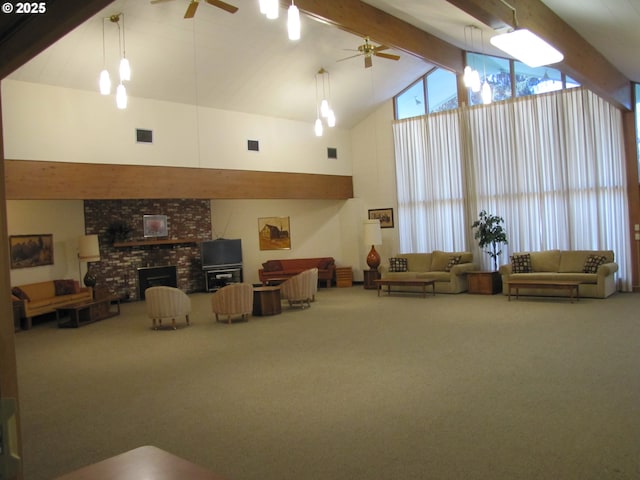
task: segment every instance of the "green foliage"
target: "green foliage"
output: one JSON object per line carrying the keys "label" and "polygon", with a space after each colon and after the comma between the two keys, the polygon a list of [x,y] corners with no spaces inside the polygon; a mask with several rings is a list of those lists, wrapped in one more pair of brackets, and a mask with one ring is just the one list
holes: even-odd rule
{"label": "green foliage", "polygon": [[508,244],[506,232],[501,224],[505,221],[503,218],[495,215],[489,214],[483,209],[479,214],[479,218],[470,227],[476,230],[473,237],[478,241],[479,247],[489,254],[493,261],[494,271],[498,270],[498,257],[502,254],[501,247],[502,244]]}

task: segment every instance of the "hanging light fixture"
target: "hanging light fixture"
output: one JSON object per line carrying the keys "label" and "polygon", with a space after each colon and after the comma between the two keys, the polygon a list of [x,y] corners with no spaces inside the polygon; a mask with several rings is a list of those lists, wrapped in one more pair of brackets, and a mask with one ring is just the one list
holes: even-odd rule
{"label": "hanging light fixture", "polygon": [[105,40],[104,21],[103,19],[102,28],[103,52],[103,68],[100,74],[99,79],[99,83],[100,93],[103,95],[109,95],[111,92],[111,82],[108,70],[106,68],[106,63]]}
{"label": "hanging light fixture", "polygon": [[[316,101],[317,119],[315,123],[315,127],[316,135],[320,136],[322,135],[323,127],[322,118],[326,119],[327,126],[330,128],[334,127],[336,123],[335,113],[331,107],[329,101],[331,94],[330,88],[331,89],[329,73],[324,68],[320,68],[315,77],[316,83]],[[322,97],[320,101],[318,84],[320,79],[322,82]]]}
{"label": "hanging light fixture", "polygon": [[[120,62],[119,69],[120,77],[121,81],[130,81],[131,77],[131,71],[130,64],[126,56],[126,45],[125,32],[124,17],[124,13],[121,14],[122,20],[122,28],[121,32],[122,34],[122,56]],[[116,21],[120,34],[120,25],[116,19]]]}
{"label": "hanging light fixture", "polygon": [[[100,78],[99,82],[101,95],[109,95],[111,92],[111,81],[109,73],[106,67],[105,38],[105,29],[104,24],[106,19],[118,26],[118,53],[120,58],[119,67],[119,74],[120,80],[116,92],[116,104],[119,109],[126,109],[128,101],[126,89],[123,82],[131,80],[131,69],[130,64],[126,56],[126,43],[124,27],[124,13],[119,13],[110,16],[103,19],[103,69],[100,74]],[[119,23],[122,18],[122,29]]]}
{"label": "hanging light fixture", "polygon": [[265,4],[264,8],[265,10],[265,14],[268,19],[277,19],[279,16],[279,0],[265,0]]}
{"label": "hanging light fixture", "polygon": [[501,50],[525,64],[533,68],[560,62],[564,59],[563,54],[544,40],[529,30],[523,28],[519,28],[515,8],[504,0],[499,0],[505,5],[512,10],[513,16],[513,23],[514,29],[507,33],[496,35],[490,39],[490,43]]}
{"label": "hanging light fixture", "polygon": [[[469,64],[464,68],[463,80],[466,87],[471,89],[475,93],[479,92],[481,88],[481,83],[479,73],[476,69],[472,68]],[[471,30],[470,31],[471,43],[471,48],[473,52],[474,46],[473,33],[474,29],[478,29],[474,25],[470,25],[465,28],[465,43],[467,36],[467,29]]]}
{"label": "hanging light fixture", "polygon": [[288,10],[288,19],[287,23],[288,31],[288,36],[290,40],[294,41],[300,39],[301,33],[301,25],[299,9],[294,4],[293,0]]}
{"label": "hanging light fixture", "polygon": [[314,127],[315,135],[319,137],[323,135],[323,128],[322,121],[320,117],[320,109],[318,101],[318,75],[320,72],[315,76],[316,96],[316,116],[317,116]]}

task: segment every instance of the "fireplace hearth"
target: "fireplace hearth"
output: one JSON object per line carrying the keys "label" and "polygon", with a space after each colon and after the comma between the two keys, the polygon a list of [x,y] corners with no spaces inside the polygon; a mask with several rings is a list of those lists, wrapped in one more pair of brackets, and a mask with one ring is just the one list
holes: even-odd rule
{"label": "fireplace hearth", "polygon": [[142,300],[146,299],[144,293],[147,288],[155,286],[164,286],[177,287],[177,267],[173,265],[171,266],[162,266],[138,268],[139,297]]}

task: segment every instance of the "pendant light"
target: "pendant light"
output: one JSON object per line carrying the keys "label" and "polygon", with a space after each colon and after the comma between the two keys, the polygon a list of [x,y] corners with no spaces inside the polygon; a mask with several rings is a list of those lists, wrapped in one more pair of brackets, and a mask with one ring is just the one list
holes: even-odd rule
{"label": "pendant light", "polygon": [[[122,57],[120,62],[119,71],[121,81],[130,81],[131,77],[131,71],[130,64],[126,56],[126,43],[125,34],[124,17],[124,13],[122,13]],[[119,34],[120,32],[120,24],[118,23]]]}
{"label": "pendant light", "polygon": [[293,0],[288,10],[288,19],[287,23],[288,31],[288,36],[290,40],[294,41],[300,39],[301,33],[301,25],[299,9],[295,6]]}
{"label": "pendant light", "polygon": [[103,95],[109,95],[111,92],[111,82],[108,70],[106,68],[105,38],[104,25],[104,21],[103,19],[102,28],[103,50],[103,68],[100,74],[99,79],[99,83],[100,93]]}
{"label": "pendant light", "polygon": [[492,91],[490,86],[487,80],[486,69],[486,56],[484,46],[484,39],[482,29],[481,32],[481,37],[483,56],[484,81],[482,85],[481,96],[483,104],[490,104],[492,101]]}

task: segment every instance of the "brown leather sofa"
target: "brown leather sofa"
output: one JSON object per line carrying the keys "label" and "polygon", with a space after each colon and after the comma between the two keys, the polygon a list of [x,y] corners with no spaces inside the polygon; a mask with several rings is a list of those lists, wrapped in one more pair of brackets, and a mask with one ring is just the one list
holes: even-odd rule
{"label": "brown leather sofa", "polygon": [[19,300],[22,304],[22,315],[25,319],[22,323],[22,328],[27,329],[31,328],[32,324],[32,317],[56,311],[56,309],[67,305],[85,302],[89,302],[93,300],[93,292],[91,288],[84,287],[80,287],[79,282],[75,280],[52,280],[49,281],[27,284],[12,288],[12,296],[14,301]]}
{"label": "brown leather sofa", "polygon": [[318,281],[324,281],[327,287],[331,287],[332,281],[335,281],[335,261],[333,257],[319,257],[317,258],[289,259],[269,260],[261,265],[263,268],[259,269],[259,277],[262,284],[267,284],[270,280],[281,279],[287,279],[304,271],[314,268],[318,268]]}

